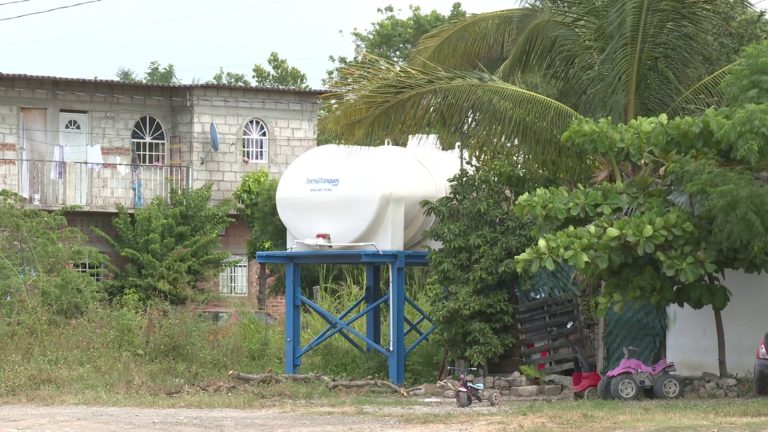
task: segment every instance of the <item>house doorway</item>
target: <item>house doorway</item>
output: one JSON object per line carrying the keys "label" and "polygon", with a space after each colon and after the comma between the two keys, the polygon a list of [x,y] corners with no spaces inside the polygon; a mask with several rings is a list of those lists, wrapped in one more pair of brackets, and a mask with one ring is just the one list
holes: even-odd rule
{"label": "house doorway", "polygon": [[88,205],[89,177],[89,171],[86,164],[87,160],[87,147],[89,143],[89,118],[87,113],[63,111],[59,112],[59,124],[60,144],[64,147],[67,165],[67,204]]}
{"label": "house doorway", "polygon": [[38,204],[46,198],[45,179],[45,165],[44,161],[49,159],[48,151],[50,146],[47,139],[47,110],[43,108],[35,108],[21,107],[20,114],[19,149],[18,154],[19,162],[19,193],[30,202]]}

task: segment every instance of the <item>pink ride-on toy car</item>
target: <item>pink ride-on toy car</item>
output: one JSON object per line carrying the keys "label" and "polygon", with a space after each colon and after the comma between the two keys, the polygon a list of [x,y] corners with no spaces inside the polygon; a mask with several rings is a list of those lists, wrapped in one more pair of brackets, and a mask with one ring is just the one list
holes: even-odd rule
{"label": "pink ride-on toy car", "polygon": [[608,372],[603,380],[601,387],[610,391],[610,396],[619,400],[631,400],[641,397],[645,389],[652,389],[654,396],[658,398],[670,399],[678,397],[681,393],[681,384],[677,377],[669,374],[676,371],[675,364],[664,359],[652,366],[648,366],[636,358],[630,358],[630,353],[638,350],[632,347],[626,347],[624,351],[625,356],[616,368]]}

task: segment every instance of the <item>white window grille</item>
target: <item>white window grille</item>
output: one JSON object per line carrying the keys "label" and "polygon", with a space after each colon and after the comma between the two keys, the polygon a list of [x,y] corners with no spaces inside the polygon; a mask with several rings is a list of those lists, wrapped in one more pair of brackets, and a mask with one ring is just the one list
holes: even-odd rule
{"label": "white window grille", "polygon": [[166,136],[162,126],[158,120],[151,116],[142,116],[135,124],[131,136],[131,140],[134,153],[138,163],[142,165],[163,165],[165,161]]}
{"label": "white window grille", "polygon": [[219,276],[219,288],[220,294],[225,295],[244,296],[248,294],[248,262],[246,257],[238,256],[233,256],[231,259],[231,265],[223,270]]}
{"label": "white window grille", "polygon": [[103,264],[99,263],[94,263],[86,261],[82,262],[73,264],[73,269],[78,272],[87,274],[92,277],[95,281],[100,282],[104,280],[103,269]]}
{"label": "white window grille", "polygon": [[257,119],[251,119],[245,124],[243,132],[243,158],[250,162],[267,162],[268,150],[268,131],[266,125],[261,121]]}
{"label": "white window grille", "polygon": [[71,119],[66,122],[64,129],[68,131],[70,130],[74,130],[81,131],[81,126],[80,124],[77,120]]}

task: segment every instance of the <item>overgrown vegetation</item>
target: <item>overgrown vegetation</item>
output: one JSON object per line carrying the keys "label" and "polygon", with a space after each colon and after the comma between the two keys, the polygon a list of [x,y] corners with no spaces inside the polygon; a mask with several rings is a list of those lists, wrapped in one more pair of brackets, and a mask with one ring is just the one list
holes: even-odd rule
{"label": "overgrown vegetation", "polygon": [[89,263],[95,268],[106,260],[97,250],[84,246],[84,236],[79,230],[67,227],[66,217],[59,213],[48,213],[25,208],[21,197],[6,190],[0,190],[0,284],[0,317],[11,321],[29,319],[28,314],[44,308],[53,318],[76,318],[84,314],[103,298],[103,291],[89,274],[76,271],[72,266],[81,263]]}
{"label": "overgrown vegetation", "polygon": [[112,222],[117,232],[113,239],[102,231],[95,229],[118,253],[126,261],[125,265],[107,285],[110,296],[118,300],[144,304],[154,300],[176,304],[183,304],[207,296],[207,291],[198,285],[217,275],[230,254],[219,250],[218,234],[231,223],[228,213],[233,208],[230,199],[209,206],[213,186],[208,184],[198,189],[180,189],[172,186],[168,201],[158,196],[149,204],[131,214],[122,206],[118,206],[118,213]]}
{"label": "overgrown vegetation", "polygon": [[[273,371],[278,372],[283,369],[284,333],[280,325],[266,324],[244,312],[238,315],[243,318],[235,322],[215,323],[203,317],[192,308],[182,308],[158,304],[140,310],[101,302],[93,305],[86,314],[74,319],[59,320],[45,308],[19,310],[0,321],[0,337],[4,342],[0,354],[0,398],[54,394],[72,397],[80,393],[101,394],[109,401],[132,395],[159,396],[191,386],[225,380],[229,369],[255,373]],[[386,377],[384,357],[377,353],[360,353],[340,337],[334,337],[305,356],[302,372],[317,372],[337,377],[359,378],[367,376]],[[440,359],[435,345],[425,344],[413,352],[407,367],[409,382],[418,383],[435,381],[434,374]],[[338,314],[349,306],[351,298],[362,294],[360,287],[351,280],[343,288],[322,290],[316,300],[326,310]],[[302,316],[305,338],[314,337],[328,325],[322,318],[313,313]]]}
{"label": "overgrown vegetation", "polygon": [[450,358],[456,359],[463,358],[479,365],[502,354],[515,344],[514,334],[516,327],[513,308],[515,293],[520,286],[512,257],[520,253],[533,241],[529,234],[530,225],[514,214],[512,208],[514,198],[526,188],[528,180],[521,176],[518,166],[499,160],[485,164],[472,166],[472,171],[463,170],[452,179],[450,194],[433,202],[425,203],[425,212],[436,218],[437,222],[425,235],[441,243],[442,247],[430,253],[430,269],[429,300],[437,327],[436,336]]}
{"label": "overgrown vegetation", "polygon": [[726,373],[722,324],[719,313],[726,307],[731,295],[721,279],[726,269],[756,272],[768,271],[768,189],[765,182],[768,165],[768,133],[762,125],[768,122],[768,99],[765,84],[768,68],[765,63],[768,44],[748,48],[725,86],[734,86],[725,92],[733,104],[727,108],[709,109],[700,116],[669,118],[664,114],[649,118],[640,117],[623,124],[615,124],[609,119],[575,121],[562,139],[580,147],[604,168],[596,176],[597,184],[589,187],[540,189],[520,197],[516,204],[516,212],[535,221],[538,243],[516,257],[518,270],[554,269],[557,262],[566,262],[578,271],[584,285],[602,283],[598,301],[602,311],[611,306],[619,307],[631,301],[649,301],[659,306],[671,304],[688,305],[696,309],[712,305],[718,332],[721,375]]}

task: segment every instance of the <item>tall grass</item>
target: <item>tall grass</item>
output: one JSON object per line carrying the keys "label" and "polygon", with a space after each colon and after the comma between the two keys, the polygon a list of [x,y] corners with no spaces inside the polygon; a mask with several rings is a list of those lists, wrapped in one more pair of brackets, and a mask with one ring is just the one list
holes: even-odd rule
{"label": "tall grass", "polygon": [[[378,351],[360,352],[341,336],[337,334],[327,340],[304,356],[302,367],[303,371],[315,371],[338,377],[365,377],[369,376],[384,378],[388,376],[386,358]],[[358,266],[321,266],[319,274],[319,288],[315,302],[324,309],[337,317],[364,295],[365,277],[364,269]],[[442,359],[442,353],[438,346],[427,341],[423,343],[412,352],[406,364],[406,377],[409,383],[434,382],[439,363]],[[302,346],[306,344],[328,327],[328,323],[319,315],[306,308],[302,314]],[[407,280],[412,283],[407,287],[408,295],[428,313],[430,308],[424,303],[425,297],[423,290],[425,282],[424,269],[408,269]],[[388,347],[389,335],[388,316],[389,312],[386,301],[380,308],[382,320],[381,333],[381,342],[384,347]],[[362,317],[350,325],[359,332],[365,335],[365,318]],[[406,306],[406,316],[414,323],[420,315],[411,307]],[[388,273],[385,268],[382,274],[382,289],[386,292],[388,284]],[[407,346],[415,341],[418,336],[417,332],[411,332],[406,339]],[[357,314],[365,308],[365,303],[348,313],[347,319]],[[364,342],[348,333],[351,338],[364,348]],[[427,323],[422,323],[420,327],[423,332],[429,328]],[[306,293],[310,298],[316,294]]]}
{"label": "tall grass", "polygon": [[[115,395],[128,394],[158,395],[190,385],[225,380],[230,369],[254,373],[269,371],[280,372],[283,368],[285,336],[282,324],[267,324],[246,314],[238,314],[247,317],[233,323],[215,324],[191,309],[157,305],[141,310],[127,306],[95,305],[80,317],[67,319],[59,317],[43,306],[30,307],[0,319],[0,397],[34,396],[43,393],[76,394],[86,392]],[[387,377],[386,357],[377,352],[359,352],[339,335],[335,335],[303,357],[302,371],[349,378]],[[337,316],[364,294],[364,273],[348,268],[326,269],[316,300],[321,307]],[[441,355],[439,347],[426,342],[409,355],[406,374],[409,382],[432,382]],[[326,320],[306,309],[302,314],[302,332],[304,345],[327,327]],[[387,310],[385,305],[382,309],[382,345],[386,346],[388,339]],[[366,321],[362,318],[352,325],[364,335]],[[410,320],[417,319],[409,307]],[[419,290],[409,293],[419,299]],[[409,336],[409,343],[416,338],[414,334]]]}

